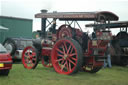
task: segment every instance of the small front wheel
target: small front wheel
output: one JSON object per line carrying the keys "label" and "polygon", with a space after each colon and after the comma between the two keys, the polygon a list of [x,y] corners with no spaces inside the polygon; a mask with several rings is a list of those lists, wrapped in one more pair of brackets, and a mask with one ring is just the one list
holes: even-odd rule
{"label": "small front wheel", "polygon": [[22,62],[25,68],[29,69],[33,69],[37,66],[39,59],[39,54],[36,48],[32,46],[29,46],[25,48],[22,54]]}

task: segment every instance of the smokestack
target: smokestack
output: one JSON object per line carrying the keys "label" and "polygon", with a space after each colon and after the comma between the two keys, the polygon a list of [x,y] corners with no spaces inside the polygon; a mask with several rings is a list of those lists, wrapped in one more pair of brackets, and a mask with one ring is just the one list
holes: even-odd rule
{"label": "smokestack", "polygon": [[[41,21],[41,34],[42,38],[45,38],[46,24],[46,19],[48,18],[42,18]],[[47,13],[48,10],[44,9],[40,11],[42,12],[40,13]]]}

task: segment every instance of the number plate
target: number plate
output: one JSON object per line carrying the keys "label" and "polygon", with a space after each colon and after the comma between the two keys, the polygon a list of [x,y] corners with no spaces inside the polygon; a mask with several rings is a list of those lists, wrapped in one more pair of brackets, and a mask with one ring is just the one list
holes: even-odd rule
{"label": "number plate", "polygon": [[4,64],[0,64],[0,67],[4,67]]}

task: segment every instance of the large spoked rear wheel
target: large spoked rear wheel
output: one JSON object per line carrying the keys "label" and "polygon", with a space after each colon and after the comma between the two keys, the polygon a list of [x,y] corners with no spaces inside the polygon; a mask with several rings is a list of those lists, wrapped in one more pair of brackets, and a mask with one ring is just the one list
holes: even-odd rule
{"label": "large spoked rear wheel", "polygon": [[83,71],[91,73],[95,73],[99,71],[102,67],[101,66],[97,67],[89,66],[83,66]]}
{"label": "large spoked rear wheel", "polygon": [[75,73],[79,71],[82,65],[82,50],[78,42],[70,38],[66,38],[62,39],[56,42],[56,43],[53,48],[52,53],[52,58],[51,56],[53,66],[56,72],[60,73],[61,74],[65,74],[67,75]]}
{"label": "large spoked rear wheel", "polygon": [[25,48],[22,54],[22,62],[25,68],[29,69],[33,69],[37,66],[39,59],[39,54],[36,48],[32,46],[29,46]]}

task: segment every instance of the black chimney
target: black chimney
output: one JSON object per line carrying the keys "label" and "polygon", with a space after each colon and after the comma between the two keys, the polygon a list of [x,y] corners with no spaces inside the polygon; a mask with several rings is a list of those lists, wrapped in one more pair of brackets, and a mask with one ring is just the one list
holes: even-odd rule
{"label": "black chimney", "polygon": [[[41,21],[41,37],[44,38],[45,38],[46,25],[46,19],[48,18],[42,18]],[[42,11],[41,9],[41,13],[47,13],[47,10],[43,9]]]}

